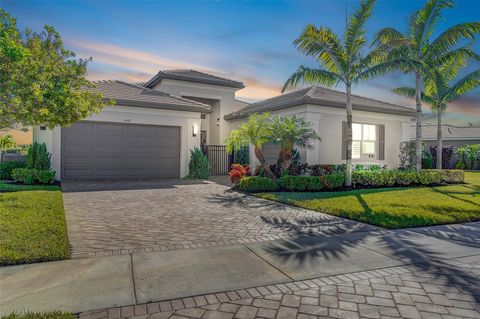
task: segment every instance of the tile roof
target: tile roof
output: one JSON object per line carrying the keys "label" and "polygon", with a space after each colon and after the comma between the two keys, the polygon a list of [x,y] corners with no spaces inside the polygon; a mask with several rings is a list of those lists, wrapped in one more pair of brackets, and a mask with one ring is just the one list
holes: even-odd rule
{"label": "tile roof", "polygon": [[166,93],[141,86],[141,84],[137,84],[114,80],[106,80],[104,81],[95,81],[96,87],[91,89],[94,92],[102,93],[106,99],[111,99],[116,100],[117,104],[131,106],[165,109],[187,111],[207,113],[210,113],[212,110],[211,106],[198,102],[175,96],[170,95]]}
{"label": "tile roof", "polygon": [[[268,99],[251,104],[242,110],[225,115],[226,120],[246,117],[253,113],[269,112],[306,104],[310,104],[324,106],[340,108],[345,108],[345,93],[338,91],[316,86],[310,87],[290,92]],[[415,116],[415,110],[405,107],[373,99],[354,95],[352,95],[353,110],[392,114],[408,116]]]}
{"label": "tile roof", "polygon": [[[480,140],[480,127],[476,126],[469,127],[465,127],[449,125],[442,125],[442,136],[444,140]],[[437,140],[437,125],[434,124],[424,123],[422,125],[422,140]],[[411,126],[411,133],[410,135],[412,140],[415,139],[415,126]]]}
{"label": "tile roof", "polygon": [[241,82],[201,72],[195,70],[187,69],[174,69],[170,70],[162,70],[157,73],[153,78],[146,82],[145,87],[152,87],[163,79],[169,79],[200,83],[216,85],[235,88],[245,88],[244,84]]}

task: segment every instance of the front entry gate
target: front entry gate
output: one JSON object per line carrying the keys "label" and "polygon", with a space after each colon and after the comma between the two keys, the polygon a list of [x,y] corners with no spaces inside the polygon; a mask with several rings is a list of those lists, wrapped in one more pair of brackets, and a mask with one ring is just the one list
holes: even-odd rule
{"label": "front entry gate", "polygon": [[203,145],[202,149],[205,155],[207,156],[209,164],[209,175],[226,175],[229,173],[231,166],[233,162],[233,155],[229,155],[226,149],[226,145]]}

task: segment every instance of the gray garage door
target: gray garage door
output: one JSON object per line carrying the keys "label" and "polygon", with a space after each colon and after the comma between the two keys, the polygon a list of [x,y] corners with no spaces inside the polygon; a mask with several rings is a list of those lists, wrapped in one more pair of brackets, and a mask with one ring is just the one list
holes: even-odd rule
{"label": "gray garage door", "polygon": [[174,178],[179,177],[180,131],[179,127],[144,125],[98,122],[80,122],[62,130],[62,178],[69,179],[85,178],[90,179],[131,178]]}

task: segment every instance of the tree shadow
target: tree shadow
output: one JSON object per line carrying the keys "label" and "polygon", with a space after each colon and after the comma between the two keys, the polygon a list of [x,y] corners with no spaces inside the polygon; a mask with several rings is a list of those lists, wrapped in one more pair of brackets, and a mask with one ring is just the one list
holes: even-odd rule
{"label": "tree shadow", "polygon": [[471,193],[467,193],[449,192],[443,191],[437,188],[432,188],[433,191],[438,193],[449,197],[454,199],[459,200],[464,202],[475,206],[480,207],[480,204],[477,203],[473,201],[456,196],[453,194],[460,194],[471,195],[475,196],[477,194]]}
{"label": "tree shadow", "polygon": [[292,209],[290,207],[281,203],[276,202],[262,199],[257,197],[242,193],[231,189],[228,189],[221,193],[216,193],[210,194],[207,198],[208,202],[215,203],[221,205],[226,208],[231,208],[240,207],[246,209],[258,209],[260,208],[270,210],[280,211],[288,209]]}

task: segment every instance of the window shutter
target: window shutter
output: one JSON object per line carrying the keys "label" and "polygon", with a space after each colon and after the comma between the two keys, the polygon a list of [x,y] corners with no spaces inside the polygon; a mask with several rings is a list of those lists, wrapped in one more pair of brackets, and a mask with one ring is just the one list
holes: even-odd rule
{"label": "window shutter", "polygon": [[347,122],[343,121],[342,124],[342,141],[341,158],[342,160],[346,160],[347,146]]}
{"label": "window shutter", "polygon": [[378,125],[378,138],[379,142],[378,151],[378,159],[380,160],[384,160],[385,158],[385,125]]}

